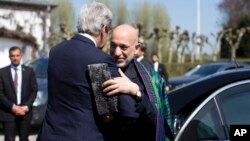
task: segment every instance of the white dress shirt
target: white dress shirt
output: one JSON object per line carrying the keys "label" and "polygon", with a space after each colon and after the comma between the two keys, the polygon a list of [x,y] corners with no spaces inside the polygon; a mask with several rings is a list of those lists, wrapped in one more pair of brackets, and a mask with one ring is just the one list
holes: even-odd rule
{"label": "white dress shirt", "polygon": [[15,68],[17,68],[18,81],[17,82],[17,94],[16,92],[17,96],[17,105],[21,104],[21,93],[22,79],[22,69],[21,65],[19,65],[16,67],[12,65],[11,66],[11,72],[13,81],[14,83],[15,72]]}
{"label": "white dress shirt", "polygon": [[78,33],[81,35],[89,39],[94,42],[94,43],[97,48],[97,44],[93,37],[88,34],[84,33]]}
{"label": "white dress shirt", "polygon": [[154,69],[157,73],[158,72],[159,62],[155,62],[154,65]]}
{"label": "white dress shirt", "polygon": [[143,56],[141,56],[136,59],[139,63],[144,57],[145,56]]}

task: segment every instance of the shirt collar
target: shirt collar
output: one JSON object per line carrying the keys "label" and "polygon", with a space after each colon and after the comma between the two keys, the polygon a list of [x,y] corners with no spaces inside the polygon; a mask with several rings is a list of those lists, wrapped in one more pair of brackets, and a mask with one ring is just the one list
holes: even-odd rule
{"label": "shirt collar", "polygon": [[137,61],[140,62],[144,57],[145,56],[141,56],[137,58]]}
{"label": "shirt collar", "polygon": [[159,63],[160,62],[155,62],[154,65],[158,65]]}
{"label": "shirt collar", "polygon": [[21,65],[18,65],[17,67],[13,65],[11,65],[12,70],[13,69],[17,68],[17,70],[21,70]]}
{"label": "shirt collar", "polygon": [[97,44],[93,37],[86,33],[78,33],[81,35],[89,39],[94,42],[94,43],[97,48]]}

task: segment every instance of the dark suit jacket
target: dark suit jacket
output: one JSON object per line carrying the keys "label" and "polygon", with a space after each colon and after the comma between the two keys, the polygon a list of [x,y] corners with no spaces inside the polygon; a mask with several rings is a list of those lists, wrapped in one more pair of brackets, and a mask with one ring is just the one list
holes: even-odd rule
{"label": "dark suit jacket", "polygon": [[136,105],[132,111],[136,111],[139,117],[131,119],[133,118],[128,119],[122,118],[123,120],[127,120],[125,123],[124,121],[121,127],[121,131],[119,134],[120,137],[117,139],[120,141],[140,141],[138,140],[145,141],[154,141],[156,138],[156,122],[157,122],[156,118],[157,110],[155,106],[150,102],[147,89],[145,83],[139,73],[139,69],[141,68],[136,68],[135,64],[136,60],[132,60],[125,70],[123,69],[124,72],[129,79],[140,87],[140,91],[142,92],[142,98],[141,100],[136,102]]}
{"label": "dark suit jacket", "polygon": [[158,72],[165,80],[167,84],[168,82],[168,75],[167,70],[164,64],[159,63]]}
{"label": "dark suit jacket", "polygon": [[172,135],[170,127],[168,125],[169,111],[165,88],[165,81],[156,73],[150,73],[153,71],[152,67],[147,64],[143,66],[142,63],[138,63],[136,60],[132,60],[126,68],[122,68],[123,71],[130,80],[135,83],[139,85],[140,90],[143,94],[141,101],[137,101],[136,105],[133,110],[131,107],[131,111],[135,110],[139,118],[130,118],[130,120],[126,118],[120,118],[126,120],[121,127],[120,133],[118,133],[119,138],[116,140],[123,141],[140,141],[138,140],[147,141],[158,141],[163,140],[172,139]]}
{"label": "dark suit jacket", "polygon": [[[10,66],[8,66],[1,69],[0,70],[0,120],[5,121],[14,121],[16,117],[11,111],[13,104],[16,104],[17,99],[16,94],[14,89],[14,85],[11,73],[11,69]],[[32,105],[36,97],[37,93],[37,84],[35,75],[34,70],[30,68],[23,65],[22,66],[22,77],[21,96],[21,104],[19,105],[27,105],[29,109],[29,112],[22,118],[25,120],[31,120],[32,116]]]}
{"label": "dark suit jacket", "polygon": [[[110,128],[112,123],[104,123],[97,114],[96,106],[89,76],[88,67],[89,64],[103,63],[107,63],[113,77],[118,76],[118,73],[115,62],[113,58],[96,47],[91,40],[81,35],[77,34],[71,39],[63,42],[52,48],[50,52],[48,68],[48,101],[47,110],[44,122],[37,139],[39,141],[97,141],[110,140],[108,135],[112,132]],[[137,117],[135,112],[126,107],[133,107],[135,103],[130,103],[130,96],[125,95],[118,98],[119,112],[122,116]]]}
{"label": "dark suit jacket", "polygon": [[144,57],[140,62],[141,63],[145,66],[151,65],[150,61],[147,61],[149,60]]}

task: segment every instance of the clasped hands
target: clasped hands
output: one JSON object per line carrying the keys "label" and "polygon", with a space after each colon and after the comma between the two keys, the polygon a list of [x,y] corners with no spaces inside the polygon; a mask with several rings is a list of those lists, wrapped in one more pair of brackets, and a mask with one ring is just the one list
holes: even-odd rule
{"label": "clasped hands", "polygon": [[12,107],[12,112],[17,116],[24,116],[26,113],[27,112],[29,111],[28,106],[23,106],[15,105],[15,103]]}
{"label": "clasped hands", "polygon": [[102,84],[103,92],[107,94],[109,96],[119,93],[129,94],[135,96],[136,94],[139,90],[139,86],[135,83],[134,83],[123,73],[121,69],[118,70],[121,76],[122,77],[116,77],[113,79],[108,80],[106,81]]}

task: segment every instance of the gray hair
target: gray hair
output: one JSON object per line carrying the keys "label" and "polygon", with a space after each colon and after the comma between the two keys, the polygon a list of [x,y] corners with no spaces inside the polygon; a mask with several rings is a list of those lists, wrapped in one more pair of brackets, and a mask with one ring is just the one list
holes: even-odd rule
{"label": "gray hair", "polygon": [[102,27],[105,26],[106,26],[106,30],[108,30],[107,32],[110,30],[112,21],[112,14],[110,10],[103,4],[98,2],[92,2],[92,3],[85,5],[81,8],[78,18],[77,29],[79,33],[87,33],[91,35],[98,35],[100,32]]}

